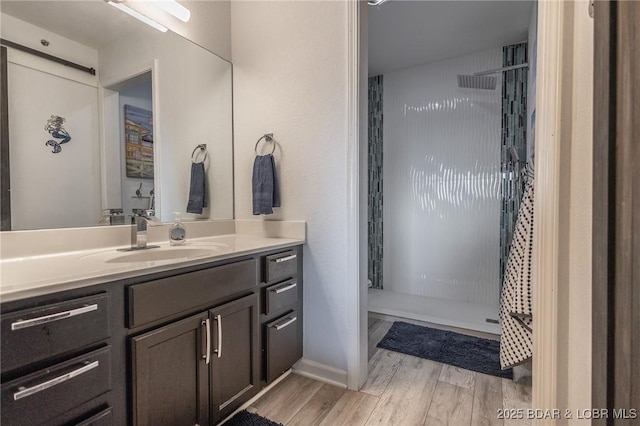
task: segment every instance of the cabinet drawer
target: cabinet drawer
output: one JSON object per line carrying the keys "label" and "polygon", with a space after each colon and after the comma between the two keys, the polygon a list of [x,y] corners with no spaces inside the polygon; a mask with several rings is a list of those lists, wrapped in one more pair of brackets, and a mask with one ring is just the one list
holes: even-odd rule
{"label": "cabinet drawer", "polygon": [[111,389],[111,370],[110,347],[100,349],[12,381],[1,385],[1,424],[6,425],[35,425],[45,423],[49,420],[67,411],[107,392]]}
{"label": "cabinet drawer", "polygon": [[295,310],[265,325],[266,345],[266,381],[270,382],[278,377],[292,366],[302,356],[301,345],[299,338],[298,328],[301,327]]}
{"label": "cabinet drawer", "polygon": [[298,285],[296,279],[291,279],[284,282],[270,286],[264,289],[265,293],[264,297],[265,303],[264,310],[264,314],[268,315],[288,306],[296,304],[298,301]]}
{"label": "cabinet drawer", "polygon": [[75,424],[75,426],[109,426],[113,424],[113,420],[112,411],[111,407],[103,410],[87,419]]}
{"label": "cabinet drawer", "polygon": [[212,304],[227,297],[255,288],[257,284],[256,262],[254,258],[213,268],[171,277],[129,287],[129,310],[128,327],[133,328],[182,313],[191,311],[197,308]]}
{"label": "cabinet drawer", "polygon": [[294,277],[297,275],[297,267],[298,263],[297,258],[297,250],[290,250],[288,251],[279,253],[272,255],[266,256],[265,275],[265,282],[270,283]]}
{"label": "cabinet drawer", "polygon": [[110,336],[109,319],[109,296],[105,293],[97,295],[86,297],[40,307],[5,314],[1,315],[1,335],[2,349],[1,353],[2,373],[16,368],[101,341]]}

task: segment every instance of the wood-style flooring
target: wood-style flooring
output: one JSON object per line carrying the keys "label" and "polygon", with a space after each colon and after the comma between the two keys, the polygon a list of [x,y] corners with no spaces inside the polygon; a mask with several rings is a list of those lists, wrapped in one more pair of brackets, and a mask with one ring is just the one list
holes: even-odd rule
{"label": "wood-style flooring", "polygon": [[248,410],[285,425],[324,425],[355,425],[451,425],[456,426],[485,425],[520,425],[531,424],[530,420],[503,420],[498,418],[499,410],[508,409],[528,409],[531,403],[531,391],[530,386],[436,362],[377,348],[377,344],[387,332],[392,323],[383,319],[369,318],[369,378],[363,388],[357,392],[347,390],[297,375],[292,373],[250,406]]}

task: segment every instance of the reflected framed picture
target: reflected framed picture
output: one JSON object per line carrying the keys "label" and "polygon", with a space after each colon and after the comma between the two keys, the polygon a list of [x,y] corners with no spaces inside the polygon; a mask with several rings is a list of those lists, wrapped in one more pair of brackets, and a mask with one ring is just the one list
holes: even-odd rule
{"label": "reflected framed picture", "polygon": [[154,178],[153,132],[153,122],[152,111],[147,110],[130,105],[124,105],[124,113],[126,176],[136,178]]}

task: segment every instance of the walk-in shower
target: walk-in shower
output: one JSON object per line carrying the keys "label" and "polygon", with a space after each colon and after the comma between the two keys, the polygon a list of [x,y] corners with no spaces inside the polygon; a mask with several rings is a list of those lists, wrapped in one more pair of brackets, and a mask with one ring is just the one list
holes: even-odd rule
{"label": "walk-in shower", "polygon": [[[526,53],[526,44],[493,49],[389,73],[370,79],[370,93],[378,97],[370,105],[370,157],[370,202],[378,200],[376,214],[369,214],[370,274],[375,273],[374,288],[370,293],[369,311],[477,330],[500,333],[497,325],[504,246],[509,241],[517,208],[514,201],[519,192],[513,169],[521,166],[514,158],[526,158]],[[381,193],[372,198],[371,188],[381,188]]]}

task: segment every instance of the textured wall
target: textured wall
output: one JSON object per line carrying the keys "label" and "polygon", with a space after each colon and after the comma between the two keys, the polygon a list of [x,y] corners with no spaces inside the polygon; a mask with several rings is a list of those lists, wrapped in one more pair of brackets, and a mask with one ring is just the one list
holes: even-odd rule
{"label": "textured wall", "polygon": [[497,311],[499,284],[498,278],[500,202],[500,121],[501,101],[499,80],[495,90],[458,89],[456,74],[468,74],[501,66],[502,49],[498,48],[448,60],[386,74],[384,80],[384,217],[385,225],[384,248],[384,288],[398,292],[495,306]]}
{"label": "textured wall", "polygon": [[234,119],[235,213],[237,219],[253,218],[251,204],[251,172],[254,159],[254,144],[263,133],[273,132],[278,145],[275,155],[281,187],[282,207],[264,219],[301,219],[307,222],[307,243],[304,248],[305,294],[304,337],[304,358],[342,370],[347,370],[346,318],[348,313],[345,301],[347,286],[358,284],[346,282],[347,256],[346,218],[347,206],[347,6],[345,2],[256,2],[232,2],[232,44],[234,68]]}

